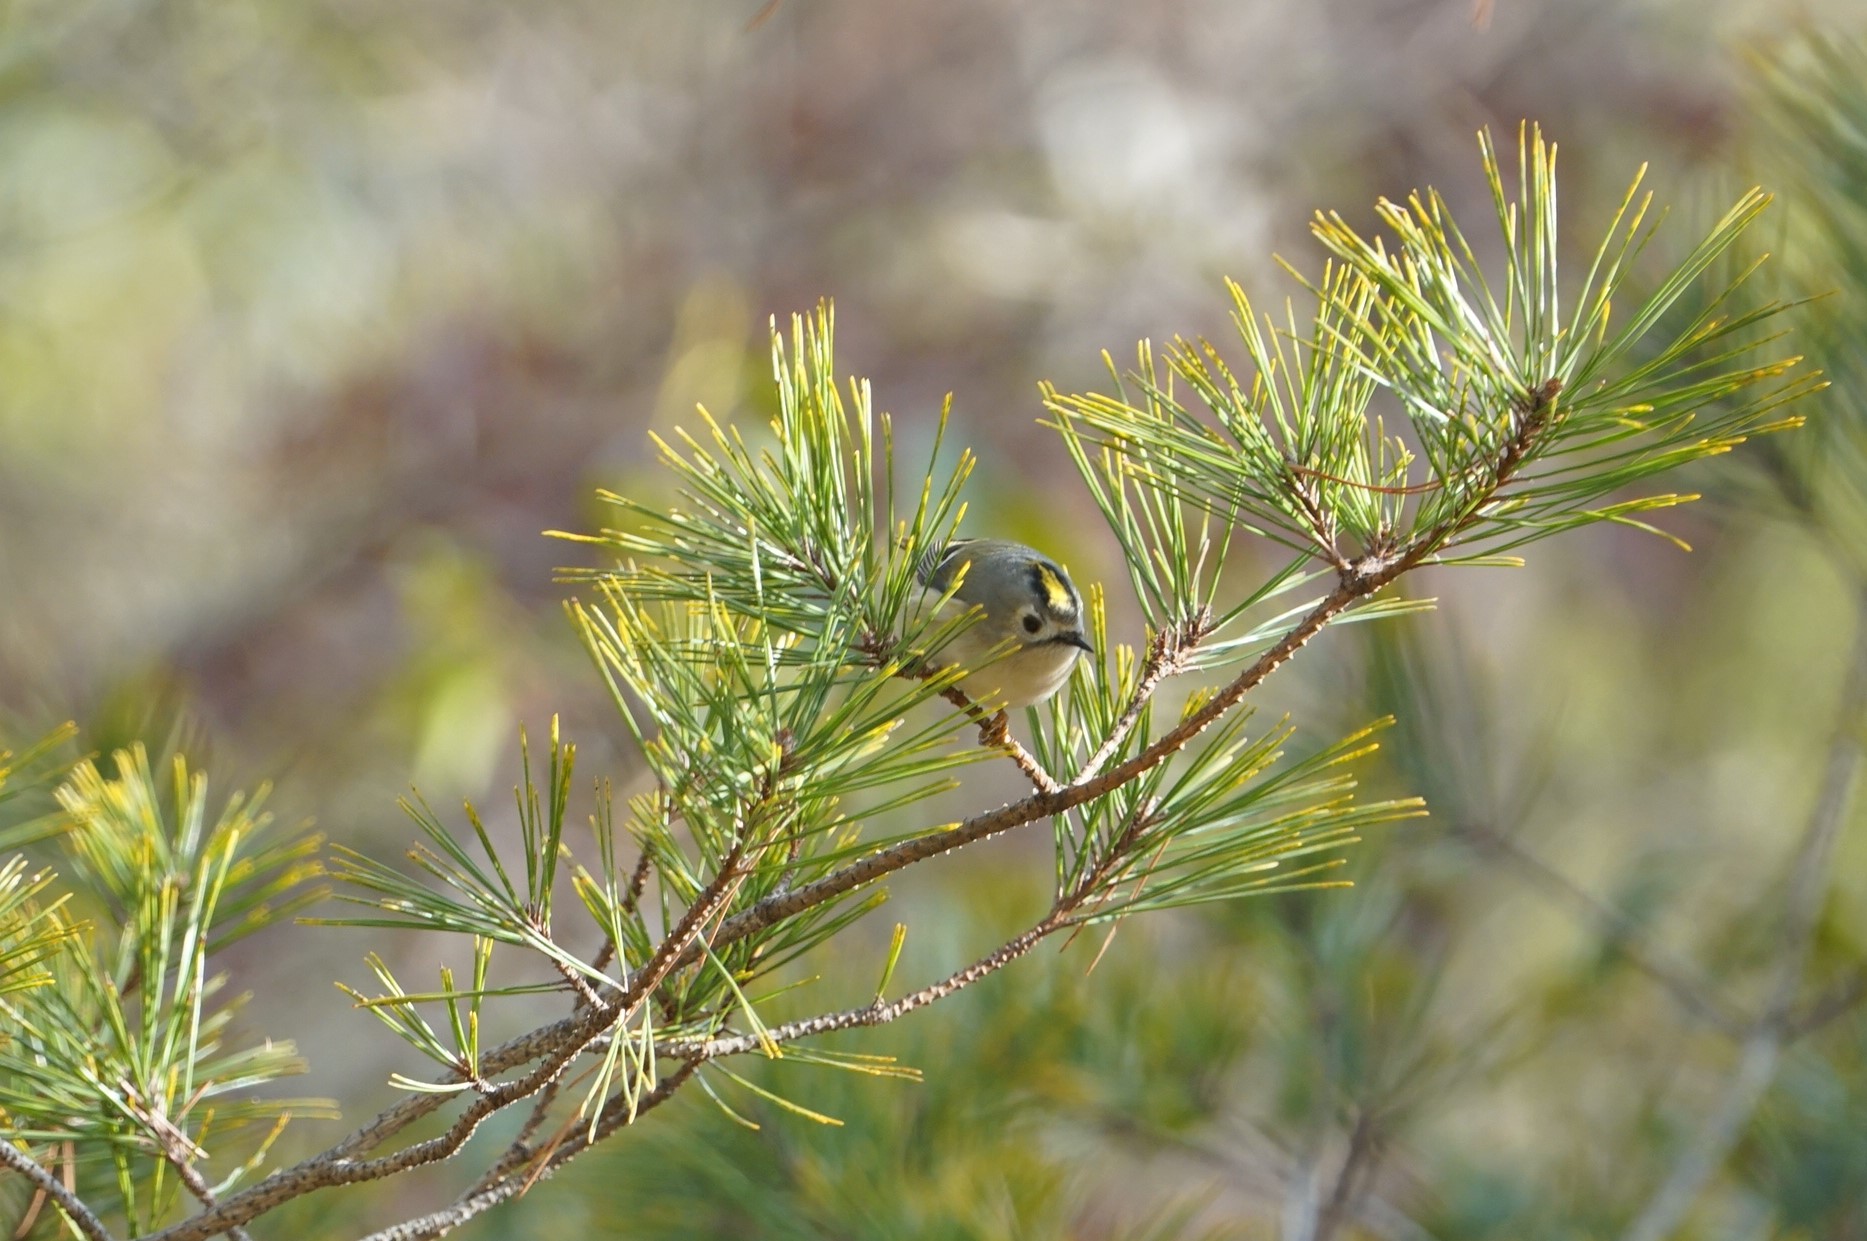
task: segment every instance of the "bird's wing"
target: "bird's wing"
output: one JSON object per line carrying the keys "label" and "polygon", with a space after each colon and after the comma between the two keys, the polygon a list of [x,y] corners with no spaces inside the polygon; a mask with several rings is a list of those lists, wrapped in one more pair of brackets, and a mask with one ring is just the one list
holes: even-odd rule
{"label": "bird's wing", "polygon": [[941,547],[929,547],[916,567],[916,577],[926,589],[937,594],[944,592],[951,583],[951,576],[960,561],[956,554],[974,540],[964,539],[952,541]]}

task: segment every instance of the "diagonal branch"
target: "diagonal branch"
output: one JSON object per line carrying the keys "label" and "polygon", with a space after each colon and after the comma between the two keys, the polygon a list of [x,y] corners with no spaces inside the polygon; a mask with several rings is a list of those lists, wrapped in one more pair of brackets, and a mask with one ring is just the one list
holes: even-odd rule
{"label": "diagonal branch", "polygon": [[664,1055],[696,1064],[719,1057],[760,1050],[775,1044],[844,1029],[883,1025],[937,1001],[1001,969],[1025,955],[1044,938],[1063,929],[1081,926],[1079,911],[1095,897],[1109,879],[1145,845],[1144,835],[1154,820],[1143,806],[1070,890],[1058,896],[1045,916],[1026,930],[963,969],[890,1003],[878,999],[867,1006],[795,1021],[767,1029],[762,1036],[754,1034],[671,1042],[661,1048]]}
{"label": "diagonal branch", "polygon": [[[571,1061],[609,1028],[618,1017],[614,1010],[587,1010],[581,1015],[534,1034],[566,1028],[563,1034],[544,1045],[550,1049],[536,1070],[477,1096],[445,1132],[381,1158],[361,1161],[335,1154],[337,1147],[268,1176],[251,1188],[194,1217],[155,1234],[151,1241],[204,1241],[315,1190],[382,1178],[448,1158],[459,1150],[489,1116],[547,1086],[558,1078]],[[376,1136],[373,1145],[448,1101],[446,1096],[419,1096],[437,1101],[423,1110],[405,1109],[389,1123],[394,1126]],[[496,1053],[484,1059],[483,1070],[504,1057]],[[533,1044],[532,1036],[514,1042]]]}
{"label": "diagonal branch", "polygon": [[[534,1150],[529,1143],[539,1118],[537,1111],[522,1134],[468,1192],[447,1209],[370,1235],[365,1241],[421,1241],[441,1235],[483,1211],[506,1200],[670,1096],[706,1062],[836,1030],[885,1024],[937,1001],[1001,969],[1025,955],[1045,937],[1074,924],[1073,914],[1137,845],[1145,823],[1139,817],[1072,891],[1060,897],[1040,922],[967,967],[895,1001],[792,1022],[768,1029],[763,1037],[749,1035],[664,1044],[660,1052],[683,1063],[633,1108],[607,1106],[593,1136],[586,1129],[561,1145]],[[518,1173],[542,1154],[545,1162],[523,1179]]]}
{"label": "diagonal branch", "polygon": [[1101,744],[1079,771],[1077,780],[1095,775],[1109,762],[1137,723],[1152,695],[1162,681],[1180,671],[1185,654],[1197,645],[1211,629],[1211,614],[1202,608],[1201,614],[1158,632],[1151,642],[1144,667],[1128,702]]}
{"label": "diagonal branch", "polygon": [[1858,972],[1849,981],[1832,988],[1814,1001],[1803,1011],[1786,1023],[1786,1036],[1791,1039],[1800,1039],[1845,1014],[1867,998],[1867,971]]}
{"label": "diagonal branch", "polygon": [[[1360,574],[1344,579],[1277,643],[1198,710],[1138,754],[1108,770],[1082,776],[1052,791],[1040,791],[970,818],[950,828],[916,837],[869,855],[815,881],[783,893],[776,893],[723,922],[715,943],[731,943],[911,865],[1044,818],[1050,818],[1107,794],[1164,762],[1222,716],[1350,606],[1389,583],[1402,570],[1397,562],[1377,574]],[[1404,567],[1412,567],[1419,557],[1409,557]]]}
{"label": "diagonal branch", "polygon": [[1039,792],[1055,792],[1060,786],[1037,759],[1009,733],[1007,712],[1002,710],[990,715],[956,686],[941,691],[941,696],[967,715],[977,727],[980,746],[999,751],[1014,763]]}
{"label": "diagonal branch", "polygon": [[82,1200],[55,1175],[9,1141],[0,1141],[0,1163],[22,1174],[32,1181],[37,1191],[49,1198],[63,1211],[67,1218],[89,1241],[113,1241],[111,1235],[96,1214],[91,1211]]}
{"label": "diagonal branch", "polygon": [[[449,1207],[367,1235],[362,1241],[425,1241],[444,1235],[488,1209],[519,1195],[538,1178],[532,1176],[518,1177],[519,1165],[515,1164],[497,1180],[483,1180]],[[553,1151],[540,1175],[547,1175],[670,1098],[698,1068],[698,1064],[684,1064],[664,1078],[656,1088],[641,1098],[632,1112],[613,1096],[608,1102],[594,1137],[585,1127]]]}
{"label": "diagonal branch", "polygon": [[[1039,792],[1054,791],[1059,787],[1056,781],[1024,746],[1009,734],[1006,711],[990,714],[955,684],[938,691],[940,696],[968,717],[978,730],[980,746],[1000,752],[1014,763]],[[882,637],[872,628],[864,636],[858,647],[879,665],[892,661],[897,653],[895,639]],[[900,666],[895,674],[903,679],[926,681],[938,675],[942,668],[916,660]]]}
{"label": "diagonal branch", "polygon": [[[1536,453],[1545,433],[1558,420],[1555,399],[1562,385],[1554,379],[1523,395],[1513,411],[1514,431],[1500,448],[1482,485],[1475,485],[1459,510],[1399,549],[1369,552],[1338,573],[1336,586],[1272,646],[1195,711],[1134,756],[1107,770],[1088,771],[1053,791],[1041,790],[948,828],[883,849],[802,887],[773,895],[724,921],[714,942],[729,944],[905,867],[1037,820],[1053,817],[1102,796],[1160,765],[1223,716],[1334,620],[1438,552],[1481,519],[1485,507]],[[680,962],[685,965],[697,955],[690,949]]]}
{"label": "diagonal branch", "polygon": [[[174,1169],[186,1188],[204,1207],[211,1208],[217,1205],[217,1200],[210,1187],[198,1169],[180,1150],[165,1152],[165,1157]],[[251,1236],[243,1226],[235,1225],[226,1229],[225,1234],[232,1241],[252,1241]]]}
{"label": "diagonal branch", "polygon": [[840,1030],[886,1024],[949,995],[1023,957],[1045,937],[1070,924],[1066,913],[1059,908],[1030,928],[963,969],[896,1000],[790,1022],[767,1029],[763,1035],[747,1034],[712,1039],[669,1043],[662,1048],[664,1054],[696,1066],[708,1060],[755,1051],[770,1044],[786,1042]]}
{"label": "diagonal branch", "polygon": [[664,938],[651,958],[634,976],[620,998],[606,1010],[626,1019],[649,993],[655,990],[697,941],[703,928],[737,891],[751,865],[742,840],[730,850],[723,861],[720,871],[688,909],[672,932]]}

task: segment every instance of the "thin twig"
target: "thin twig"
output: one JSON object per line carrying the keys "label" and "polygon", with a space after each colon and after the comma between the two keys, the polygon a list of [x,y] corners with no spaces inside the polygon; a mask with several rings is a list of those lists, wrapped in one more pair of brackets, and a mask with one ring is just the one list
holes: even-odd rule
{"label": "thin twig", "polygon": [[981,746],[1000,751],[1016,765],[1038,791],[1053,792],[1061,787],[1036,758],[1010,735],[1007,711],[1002,710],[990,715],[956,686],[940,691],[942,697],[965,713],[977,727]]}
{"label": "thin twig", "polygon": [[644,847],[633,870],[627,892],[624,898],[623,906],[626,912],[634,913],[650,876],[653,864],[653,856],[650,850]]}
{"label": "thin twig", "polygon": [[1135,725],[1161,682],[1180,670],[1184,654],[1204,636],[1210,621],[1209,614],[1181,625],[1164,629],[1153,637],[1141,674],[1127,703],[1101,744],[1075,776],[1078,781],[1095,775],[1111,760]]}
{"label": "thin twig", "polygon": [[[553,961],[553,967],[577,997],[576,1003],[580,1006],[596,1006],[603,1003],[595,990],[581,973],[562,961]],[[601,970],[605,965],[594,965],[595,969]]]}
{"label": "thin twig", "polygon": [[1440,489],[1445,485],[1441,479],[1410,486],[1385,486],[1353,480],[1287,461],[1285,467],[1296,473],[1325,480],[1355,489],[1377,494],[1404,496],[1421,494]]}
{"label": "thin twig", "polygon": [[314,1190],[386,1177],[451,1157],[471,1138],[486,1118],[547,1086],[618,1018],[614,1010],[587,1010],[585,1018],[572,1024],[577,1036],[561,1041],[532,1072],[475,1097],[452,1126],[438,1136],[410,1145],[389,1156],[364,1161],[318,1156],[271,1175],[248,1190],[195,1217],[157,1233],[152,1241],[203,1241],[269,1211],[290,1200]]}
{"label": "thin twig", "polygon": [[715,1058],[766,1049],[776,1044],[839,1030],[885,1024],[954,993],[1023,957],[1044,938],[1076,923],[1073,916],[1136,849],[1149,822],[1145,811],[1137,811],[1136,817],[1070,891],[1059,896],[1045,916],[1027,930],[957,972],[888,1003],[880,999],[859,1008],[804,1019],[769,1028],[761,1034],[736,1035],[720,1038],[671,1042],[661,1048],[662,1054],[696,1064]]}
{"label": "thin twig", "polygon": [[[648,848],[642,848],[631,876],[630,882],[619,903],[621,911],[627,915],[634,915],[652,868],[652,856]],[[591,970],[602,974],[617,955],[618,945],[606,935],[591,963]]]}
{"label": "thin twig", "polygon": [[91,1241],[115,1241],[100,1219],[55,1175],[9,1141],[0,1141],[0,1163],[24,1175],[33,1182],[38,1191],[53,1201],[80,1232]]}
{"label": "thin twig", "polygon": [[1028,953],[1038,942],[1067,924],[1068,920],[1054,913],[965,968],[894,1001],[877,1002],[854,1009],[807,1018],[768,1028],[763,1034],[743,1034],[701,1041],[670,1042],[661,1048],[662,1054],[696,1064],[725,1056],[743,1054],[776,1044],[846,1029],[885,1024],[943,998],[1000,969]]}
{"label": "thin twig", "polygon": [[1321,1205],[1310,1241],[1331,1241],[1337,1231],[1354,1213],[1367,1182],[1374,1174],[1381,1154],[1382,1136],[1376,1116],[1367,1108],[1358,1108],[1356,1121],[1349,1138],[1349,1145],[1327,1201]]}
{"label": "thin twig", "polygon": [[[205,1207],[212,1208],[217,1205],[216,1197],[199,1171],[180,1149],[165,1150],[164,1157],[175,1170],[179,1178],[192,1195]],[[242,1226],[232,1225],[223,1234],[235,1241],[252,1241],[250,1234]]]}
{"label": "thin twig", "polygon": [[620,998],[612,1007],[620,1011],[624,1019],[674,970],[715,914],[726,907],[751,868],[750,859],[742,842],[734,845],[723,861],[719,873],[688,909],[672,932],[668,934],[651,958],[634,976]]}
{"label": "thin twig", "polygon": [[1001,969],[1025,955],[1044,938],[1060,930],[1078,925],[1076,914],[1136,850],[1143,847],[1146,830],[1152,821],[1144,803],[1124,830],[1070,891],[1059,896],[1044,917],[1025,931],[959,971],[894,1001],[884,1002],[879,998],[867,1006],[790,1022],[755,1034],[665,1043],[661,1054],[693,1063],[763,1049],[775,1044],[839,1030],[885,1024],[937,1001]]}
{"label": "thin twig", "polygon": [[[447,1208],[367,1235],[360,1241],[424,1241],[444,1235],[484,1211],[516,1196],[535,1179],[509,1174],[491,1186],[477,1186]],[[656,1089],[643,1096],[632,1113],[628,1107],[607,1105],[595,1136],[583,1129],[553,1152],[542,1175],[549,1175],[559,1167],[670,1098],[686,1082],[698,1065],[682,1065],[663,1079]],[[612,1097],[609,1104],[620,1104],[621,1099]]]}
{"label": "thin twig", "polygon": [[525,1164],[532,1157],[531,1140],[543,1123],[556,1099],[562,1082],[561,1078],[553,1081],[540,1091],[525,1122],[505,1152],[479,1179],[469,1194],[487,1188],[512,1170]]}
{"label": "thin twig", "polygon": [[1307,524],[1311,538],[1321,556],[1340,572],[1348,572],[1351,566],[1336,542],[1332,521],[1321,509],[1300,477],[1294,472],[1300,468],[1286,461],[1286,467],[1291,471],[1284,480],[1288,494],[1295,498]]}
{"label": "thin twig", "polygon": [[1625,1235],[1625,1241],[1662,1241],[1672,1235],[1731,1151],[1772,1081],[1790,1028],[1788,1017],[1829,887],[1831,861],[1851,803],[1862,760],[1863,725],[1867,723],[1867,590],[1864,586],[1856,596],[1854,649],[1830,744],[1821,789],[1794,862],[1786,898],[1782,947],[1769,991],[1745,1041],[1737,1065],[1712,1115],[1695,1129],[1694,1135]]}
{"label": "thin twig", "polygon": [[[1011,760],[1039,792],[1054,791],[1059,787],[1057,782],[1029,752],[1009,732],[1006,711],[990,714],[955,684],[938,691],[939,695],[966,715],[978,727],[980,744],[985,748],[997,750]],[[872,630],[865,633],[858,646],[878,667],[897,661],[897,640]],[[946,667],[915,658],[899,664],[894,675],[906,680],[927,681],[938,675]]]}
{"label": "thin twig", "polygon": [[[1246,1196],[1274,1202],[1287,1197],[1290,1183],[1304,1174],[1286,1147],[1255,1126],[1240,1122],[1244,1131],[1210,1135],[1196,1140],[1157,1135],[1154,1140],[1171,1156],[1194,1164],[1203,1170],[1218,1173],[1230,1191]],[[1354,1222],[1371,1236],[1386,1241],[1435,1241],[1435,1236],[1380,1195],[1377,1188],[1370,1188],[1348,1207]],[[1306,1222],[1298,1219],[1282,1233],[1287,1239],[1295,1237]]]}

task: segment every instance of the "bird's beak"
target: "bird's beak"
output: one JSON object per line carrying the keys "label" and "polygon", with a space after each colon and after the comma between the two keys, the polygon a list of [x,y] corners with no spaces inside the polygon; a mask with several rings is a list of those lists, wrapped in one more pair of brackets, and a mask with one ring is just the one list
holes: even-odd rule
{"label": "bird's beak", "polygon": [[1079,633],[1071,633],[1058,636],[1057,641],[1064,644],[1073,646],[1091,655],[1095,653],[1094,647]]}

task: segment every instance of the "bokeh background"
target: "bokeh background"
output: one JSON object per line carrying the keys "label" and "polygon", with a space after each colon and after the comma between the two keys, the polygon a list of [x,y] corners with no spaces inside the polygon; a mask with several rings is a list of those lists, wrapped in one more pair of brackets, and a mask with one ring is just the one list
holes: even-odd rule
{"label": "bokeh background", "polygon": [[[869,377],[907,444],[923,447],[949,393],[955,437],[978,451],[967,528],[1040,543],[1083,580],[1124,580],[1037,402],[1038,381],[1090,388],[1143,337],[1227,333],[1224,275],[1270,305],[1294,290],[1271,256],[1315,265],[1304,222],[1320,206],[1368,224],[1374,199],[1433,183],[1476,223],[1488,213],[1473,133],[1533,119],[1562,144],[1562,195],[1577,259],[1641,163],[1675,212],[1655,264],[1740,187],[1763,178],[1789,201],[1769,225],[1795,276],[1836,294],[1810,314],[1862,317],[1863,273],[1820,248],[1848,228],[1846,160],[1828,181],[1765,82],[1810,31],[1867,33],[1858,4],[1666,0],[896,0],[400,0],[65,0],[7,5],[0,45],[0,703],[10,745],[75,719],[87,752],[139,738],[202,756],[223,788],[272,778],[276,811],[385,858],[411,837],[397,795],[509,805],[518,730],[561,714],[586,772],[629,775],[620,729],[563,616],[555,567],[588,561],[540,532],[600,524],[594,489],[656,490],[648,433],[692,422],[695,403],[755,425],[766,405],[767,320],[835,299],[841,367]],[[1435,811],[1356,850],[1354,891],[1297,895],[1125,928],[1093,975],[1088,952],[1049,953],[863,1043],[924,1068],[921,1086],[780,1067],[773,1079],[843,1128],[739,1100],[764,1128],[744,1130],[696,1094],[463,1235],[787,1238],[1867,1237],[1867,1021],[1861,999],[1867,847],[1846,809],[1822,821],[1824,778],[1846,782],[1861,543],[1825,497],[1864,485],[1831,425],[1802,448],[1743,453],[1684,482],[1712,498],[1663,522],[1696,550],[1612,528],[1537,545],[1527,568],[1429,578],[1438,614],[1326,634],[1265,696],[1317,739],[1396,713],[1372,793],[1423,792]],[[440,946],[350,930],[273,933],[227,962],[257,998],[246,1022],[311,1053],[311,1084],[360,1120],[384,1101],[403,1049],[330,987],[371,950],[430,975]],[[1045,885],[1045,842],[995,841],[914,880],[868,932],[911,925],[903,979],[952,969],[1019,924]],[[256,1236],[348,1235],[449,1197],[449,1172],[303,1205]],[[1842,384],[1809,413],[1838,425],[1867,400]],[[339,1131],[306,1122],[286,1142],[306,1149]],[[851,957],[870,980],[875,944],[856,936]]]}

